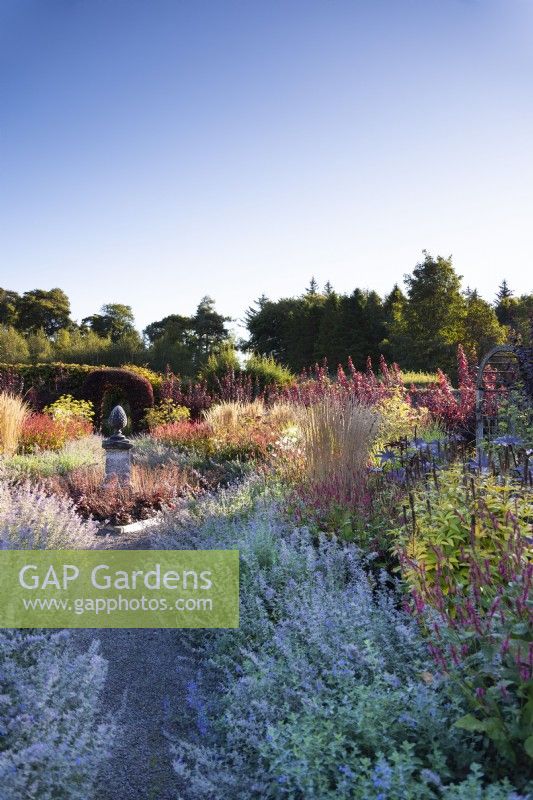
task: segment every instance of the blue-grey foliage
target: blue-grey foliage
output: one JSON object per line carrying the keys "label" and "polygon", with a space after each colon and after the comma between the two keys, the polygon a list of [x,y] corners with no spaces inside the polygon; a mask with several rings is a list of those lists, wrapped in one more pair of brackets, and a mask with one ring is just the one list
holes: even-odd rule
{"label": "blue-grey foliage", "polygon": [[[354,547],[323,539],[317,547],[306,530],[289,530],[273,504],[261,504],[258,512],[250,513],[250,502],[234,514],[224,497],[217,517],[215,506],[200,532],[196,547],[237,547],[241,553],[241,623],[240,630],[190,634],[203,653],[204,667],[189,687],[188,702],[194,729],[189,740],[173,742],[174,767],[182,782],[183,797],[210,800],[265,798],[290,798],[294,800],[416,800],[516,799],[522,797],[505,781],[488,786],[482,768],[470,764],[484,761],[483,743],[477,736],[451,728],[462,710],[428,660],[426,647],[411,619],[398,609],[398,596],[385,575],[377,583],[365,568],[364,560]],[[189,547],[195,543],[189,532],[178,546]]]}
{"label": "blue-grey foliage", "polygon": [[71,645],[69,632],[25,631],[2,630],[0,634],[0,797],[4,800],[91,800],[96,776],[102,762],[107,756],[113,735],[113,723],[100,716],[99,700],[106,674],[106,662],[99,654],[95,643],[84,653],[77,653]]}

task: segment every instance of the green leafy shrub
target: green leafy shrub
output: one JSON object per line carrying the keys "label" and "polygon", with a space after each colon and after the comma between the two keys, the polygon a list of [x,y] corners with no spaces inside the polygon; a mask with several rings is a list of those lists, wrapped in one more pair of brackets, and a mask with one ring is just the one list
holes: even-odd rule
{"label": "green leafy shrub", "polygon": [[284,387],[294,383],[295,377],[289,369],[278,363],[271,357],[254,354],[249,357],[245,365],[245,372],[252,377],[254,381],[258,384],[261,390],[271,386]]}
{"label": "green leafy shrub", "polygon": [[404,437],[409,437],[423,433],[433,424],[429,412],[424,408],[416,408],[409,402],[404,392],[398,389],[392,390],[389,395],[383,398],[375,405],[375,409],[379,416],[379,423],[377,437],[374,446],[374,452],[381,452],[390,442],[395,442]]}
{"label": "green leafy shrub", "polygon": [[76,418],[91,422],[94,416],[94,409],[90,402],[83,400],[76,400],[69,394],[62,396],[44,409],[44,413],[48,414],[55,420],[60,420]]}
{"label": "green leafy shrub", "polygon": [[190,419],[190,410],[184,406],[177,405],[172,398],[165,398],[152,408],[146,412],[145,419],[149,429],[152,430],[158,426],[175,422],[186,421]]}
{"label": "green leafy shrub", "polygon": [[[221,349],[218,353],[210,356],[199,377],[218,398],[224,400],[244,400],[250,401],[259,396],[267,389],[283,388],[295,383],[295,378],[293,373],[270,357],[258,355],[251,355],[243,366],[239,362],[236,351],[231,347]],[[231,386],[235,381],[237,386]]]}
{"label": "green leafy shrub", "polygon": [[198,376],[199,380],[205,382],[209,390],[214,390],[217,385],[217,379],[220,379],[230,371],[238,373],[240,370],[240,365],[237,352],[232,344],[220,347],[217,351],[210,354],[205,364],[200,371]]}
{"label": "green leafy shrub", "polygon": [[531,494],[527,488],[502,476],[472,475],[457,465],[435,476],[426,488],[411,495],[411,512],[404,528],[396,533],[400,543],[395,549],[400,558],[402,572],[410,588],[415,610],[430,638],[430,649],[439,668],[449,675],[468,704],[469,712],[456,721],[456,725],[485,735],[496,751],[523,771],[531,768],[533,755],[533,623],[531,589],[533,583]]}
{"label": "green leafy shrub", "polygon": [[[531,499],[527,489],[512,481],[488,475],[473,475],[460,466],[454,466],[437,474],[411,495],[411,509],[404,526],[392,532],[393,548],[402,560],[404,577],[412,587],[421,591],[438,581],[444,592],[449,593],[454,585],[466,582],[469,572],[468,556],[474,555],[481,560],[486,559],[492,574],[497,580],[497,565],[501,552],[509,542],[521,537],[531,536]],[[445,573],[439,565],[444,561],[449,566]]]}
{"label": "green leafy shrub", "polygon": [[402,378],[403,382],[406,387],[414,386],[418,389],[424,389],[435,383],[437,379],[436,373],[410,371],[402,372]]}
{"label": "green leafy shrub", "polygon": [[[496,567],[499,580],[494,578],[487,560],[474,555],[465,557],[469,571],[468,578],[445,594],[438,582],[422,591],[413,591],[413,606],[430,638],[430,649],[438,667],[446,672],[466,701],[470,711],[455,722],[456,727],[485,735],[498,753],[511,762],[520,774],[531,771],[533,764],[533,605],[531,597],[533,582],[533,563],[528,563],[525,540],[510,540],[501,551]],[[439,572],[444,576],[454,572],[442,555],[438,563]]]}

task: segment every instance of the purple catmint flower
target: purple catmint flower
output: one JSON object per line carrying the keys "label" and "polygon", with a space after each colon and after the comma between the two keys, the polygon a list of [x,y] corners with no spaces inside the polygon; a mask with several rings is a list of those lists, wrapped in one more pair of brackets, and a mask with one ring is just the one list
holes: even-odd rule
{"label": "purple catmint flower", "polygon": [[505,435],[496,438],[491,441],[494,445],[507,447],[518,446],[523,445],[523,440],[521,437],[509,435]]}
{"label": "purple catmint flower", "polygon": [[343,765],[339,765],[338,770],[344,775],[348,778],[350,778],[350,779],[354,777],[354,773],[350,767],[348,765],[342,764]]}
{"label": "purple catmint flower", "polygon": [[392,770],[389,764],[384,759],[380,759],[374,768],[372,775],[372,782],[375,788],[382,789],[389,789],[392,781]]}
{"label": "purple catmint flower", "polygon": [[187,702],[190,708],[196,712],[196,722],[198,731],[201,736],[206,736],[208,731],[208,718],[206,706],[197,682],[193,680],[187,684]]}
{"label": "purple catmint flower", "polygon": [[397,458],[397,454],[392,450],[384,450],[377,454],[381,464],[395,461]]}
{"label": "purple catmint flower", "polygon": [[92,546],[97,527],[95,522],[82,520],[76,512],[73,502],[69,499],[53,495],[47,495],[38,487],[27,484],[15,486],[0,481],[0,541],[6,549],[65,549],[72,548],[83,549]]}

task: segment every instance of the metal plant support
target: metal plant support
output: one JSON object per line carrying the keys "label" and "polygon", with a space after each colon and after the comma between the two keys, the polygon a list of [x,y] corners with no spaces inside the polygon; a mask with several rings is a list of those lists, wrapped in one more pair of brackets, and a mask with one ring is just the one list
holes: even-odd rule
{"label": "metal plant support", "polygon": [[520,381],[520,364],[515,348],[510,345],[503,345],[494,348],[482,359],[478,371],[476,386],[476,445],[478,457],[481,463],[484,440],[492,437],[498,427],[498,398]]}

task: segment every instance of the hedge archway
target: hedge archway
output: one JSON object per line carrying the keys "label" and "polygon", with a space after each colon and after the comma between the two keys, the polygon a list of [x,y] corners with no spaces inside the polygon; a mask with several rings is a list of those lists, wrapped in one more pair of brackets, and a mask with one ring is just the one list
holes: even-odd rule
{"label": "hedge archway", "polygon": [[153,389],[149,381],[142,376],[123,368],[105,368],[95,370],[89,374],[84,384],[82,393],[84,398],[92,403],[95,411],[94,422],[98,430],[102,424],[102,407],[105,394],[111,392],[120,392],[127,400],[131,410],[131,421],[133,433],[143,429],[143,421],[146,410],[154,405]]}

